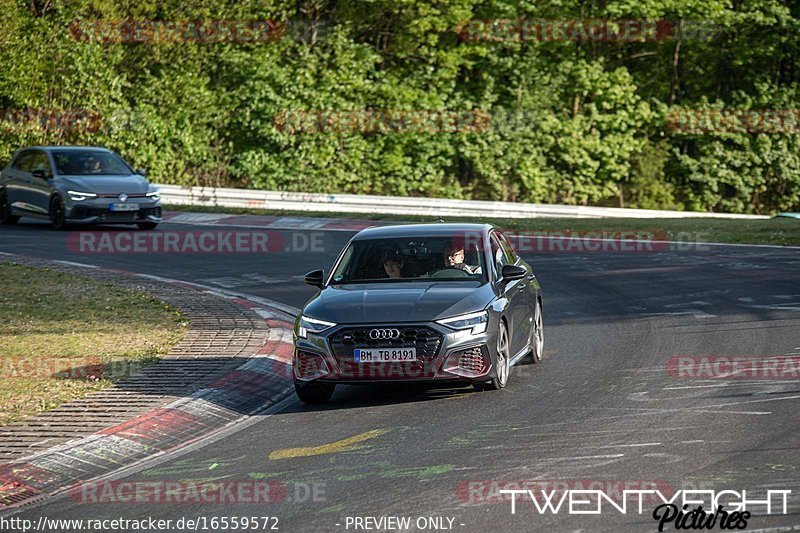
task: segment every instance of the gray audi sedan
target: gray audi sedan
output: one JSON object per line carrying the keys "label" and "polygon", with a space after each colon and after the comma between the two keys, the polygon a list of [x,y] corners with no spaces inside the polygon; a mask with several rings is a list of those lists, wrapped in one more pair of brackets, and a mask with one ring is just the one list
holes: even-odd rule
{"label": "gray audi sedan", "polygon": [[0,173],[0,224],[14,224],[22,217],[47,218],[55,229],[64,229],[69,222],[87,224],[135,224],[141,229],[154,229],[161,221],[162,211],[159,191],[146,180],[144,171],[140,169],[135,171],[116,153],[108,149],[93,147],[42,146],[19,149],[10,162]]}
{"label": "gray audi sedan", "polygon": [[522,260],[501,231],[491,225],[442,223],[376,227],[362,230],[349,241],[327,275],[320,269],[307,274],[304,281],[321,289],[304,307],[294,326],[293,378],[298,397],[305,403],[329,401],[337,384],[407,381],[459,381],[472,384],[479,390],[503,388],[507,385],[510,367],[528,355],[534,363],[541,359],[544,345],[541,288],[529,264]]}

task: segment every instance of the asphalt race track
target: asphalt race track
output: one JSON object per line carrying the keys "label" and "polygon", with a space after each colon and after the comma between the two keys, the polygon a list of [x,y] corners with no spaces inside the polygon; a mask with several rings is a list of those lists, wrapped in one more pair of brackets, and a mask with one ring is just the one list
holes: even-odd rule
{"label": "asphalt race track", "polygon": [[[271,481],[287,491],[275,504],[142,503],[80,504],[65,497],[25,510],[17,516],[86,519],[275,516],[279,531],[356,531],[349,517],[449,517],[454,531],[657,531],[650,503],[643,513],[622,514],[606,506],[601,515],[539,514],[528,500],[520,499],[514,515],[509,502],[487,493],[492,481],[563,480],[572,488],[606,486],[694,488],[714,490],[793,490],[787,515],[753,513],[747,530],[800,525],[800,377],[748,379],[677,377],[669,365],[672,356],[782,356],[800,352],[800,249],[741,246],[705,246],[698,249],[644,252],[522,253],[533,266],[544,290],[546,357],[541,364],[516,366],[505,391],[477,393],[468,388],[416,389],[401,387],[339,388],[331,405],[307,407],[292,399],[285,407],[226,437],[157,464],[128,472],[123,481],[200,480]],[[0,251],[108,267],[197,282],[255,295],[298,307],[315,291],[302,282],[302,274],[316,267],[328,268],[352,232],[311,230],[287,231],[284,242],[322,233],[316,250],[301,249],[265,254],[92,254],[72,252],[67,245],[68,233],[53,232],[45,223],[23,223],[0,229]],[[185,225],[163,224],[158,231],[204,229]],[[311,452],[291,449],[327,446]]]}

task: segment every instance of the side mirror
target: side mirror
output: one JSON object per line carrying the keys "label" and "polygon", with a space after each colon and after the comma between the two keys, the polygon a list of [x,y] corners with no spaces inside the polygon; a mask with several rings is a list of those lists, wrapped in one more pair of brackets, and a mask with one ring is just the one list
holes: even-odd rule
{"label": "side mirror", "polygon": [[323,270],[319,269],[310,272],[305,275],[304,280],[308,284],[319,288],[323,288],[323,277],[324,275]]}
{"label": "side mirror", "polygon": [[40,169],[36,169],[32,171],[32,176],[36,178],[43,179],[47,179],[46,175],[44,170]]}
{"label": "side mirror", "polygon": [[147,171],[145,169],[139,168],[135,170],[135,173],[144,177],[148,176],[147,175]]}
{"label": "side mirror", "polygon": [[524,267],[515,265],[504,265],[502,268],[501,275],[502,281],[510,281],[524,278],[528,275],[528,271]]}

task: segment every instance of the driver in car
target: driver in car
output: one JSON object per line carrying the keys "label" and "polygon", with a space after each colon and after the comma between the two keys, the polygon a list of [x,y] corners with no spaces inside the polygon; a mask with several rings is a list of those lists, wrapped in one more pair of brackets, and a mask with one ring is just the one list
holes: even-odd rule
{"label": "driver in car", "polygon": [[480,266],[472,266],[465,263],[465,252],[463,244],[455,242],[444,247],[443,252],[445,268],[456,268],[464,271],[469,274],[478,274],[481,270]]}

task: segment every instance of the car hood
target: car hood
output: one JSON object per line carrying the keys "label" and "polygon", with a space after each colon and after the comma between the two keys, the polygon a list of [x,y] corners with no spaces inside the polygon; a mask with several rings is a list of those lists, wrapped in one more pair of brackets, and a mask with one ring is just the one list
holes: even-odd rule
{"label": "car hood", "polygon": [[455,316],[461,314],[482,310],[494,299],[493,287],[488,283],[482,283],[477,282],[408,282],[361,284],[329,286],[325,288],[307,303],[303,312],[308,316],[340,324],[367,323],[386,323],[427,321]]}
{"label": "car hood", "polygon": [[135,194],[142,194],[147,192],[149,187],[149,183],[144,177],[137,175],[122,176],[118,175],[111,176],[105,175],[94,175],[90,176],[59,176],[59,182],[69,189],[100,194],[116,194],[120,193]]}

